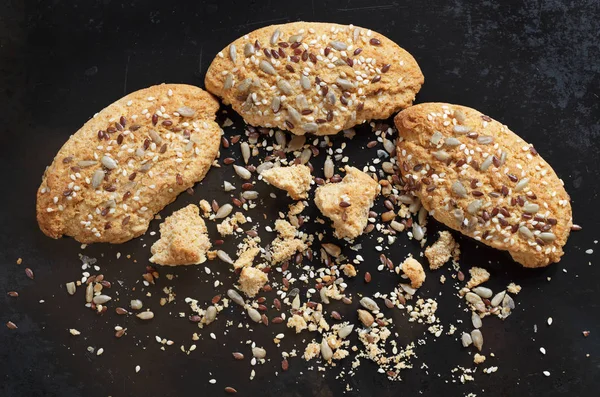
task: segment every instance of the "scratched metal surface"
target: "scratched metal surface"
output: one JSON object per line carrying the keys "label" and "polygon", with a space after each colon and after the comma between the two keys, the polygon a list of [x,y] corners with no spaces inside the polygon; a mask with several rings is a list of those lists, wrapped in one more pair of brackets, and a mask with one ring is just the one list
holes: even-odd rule
{"label": "scratched metal surface", "polygon": [[[207,1],[176,5],[171,2],[149,1],[117,2],[97,1],[71,6],[65,2],[5,1],[0,19],[1,150],[3,182],[0,218],[0,322],[14,321],[20,328],[12,331],[0,326],[0,396],[155,396],[221,395],[225,386],[235,387],[240,395],[339,396],[349,384],[353,396],[429,395],[563,395],[592,396],[599,389],[600,321],[598,315],[598,256],[584,253],[595,245],[600,217],[597,207],[600,163],[600,51],[597,37],[600,9],[597,1],[466,2],[314,1],[309,2]],[[492,288],[497,289],[514,280],[523,286],[514,314],[504,322],[493,319],[484,322],[485,352],[498,356],[485,363],[500,367],[493,377],[477,373],[475,382],[460,386],[450,371],[457,365],[472,367],[472,358],[453,337],[443,336],[419,348],[414,370],[403,373],[402,382],[390,383],[365,361],[354,378],[335,379],[348,361],[324,374],[297,358],[290,360],[290,371],[274,376],[282,359],[270,340],[285,327],[239,329],[223,327],[226,319],[243,320],[236,307],[200,333],[197,350],[188,356],[178,350],[182,342],[189,347],[195,326],[178,317],[178,312],[188,312],[182,298],[190,295],[204,302],[227,288],[212,288],[215,277],[206,275],[202,267],[175,269],[176,281],[159,280],[159,286],[174,286],[177,304],[159,308],[160,287],[143,289],[139,281],[154,237],[147,236],[120,246],[96,245],[83,252],[96,258],[108,280],[124,282],[113,289],[123,301],[152,292],[145,300],[158,316],[146,324],[110,313],[100,318],[84,308],[81,290],[75,298],[66,295],[63,283],[80,278],[79,244],[70,239],[54,241],[39,233],[35,220],[35,194],[42,172],[64,141],[98,110],[130,91],[161,82],[181,82],[203,86],[204,71],[217,51],[242,34],[265,25],[296,20],[327,21],[356,24],[382,32],[412,53],[420,64],[427,80],[416,101],[446,101],[472,106],[506,123],[534,145],[564,180],[572,197],[575,219],[585,230],[571,236],[562,263],[543,269],[524,271],[502,254],[462,239],[463,266],[484,265],[493,272]],[[439,273],[430,276],[421,294],[438,297],[443,324],[468,322],[468,314],[458,309],[452,286],[437,283]],[[190,202],[203,198],[227,200],[218,185],[233,175],[231,167],[213,169],[192,196],[184,194],[162,212],[166,215]],[[373,237],[363,237],[366,262],[359,270],[372,272],[375,280],[366,288],[360,280],[351,281],[350,290],[367,294],[391,289],[397,280],[388,274],[378,274]],[[269,363],[256,367],[256,379],[249,381],[250,364],[231,360],[231,351],[242,350],[249,356],[248,339],[267,347]],[[375,158],[375,152],[363,150],[372,136],[368,127],[361,127],[345,153],[359,166]],[[408,324],[401,312],[392,312],[401,345],[423,335],[425,327]],[[265,205],[252,214],[257,219],[264,213],[274,216],[289,203],[288,199],[268,199],[269,187],[259,184]],[[394,262],[419,251],[416,244],[402,237],[390,254]],[[313,335],[287,336],[282,347],[301,349]],[[216,262],[208,264],[225,284],[235,281],[224,265]],[[176,340],[176,345],[161,352],[154,335]],[[118,324],[129,328],[128,335],[116,341],[111,330]],[[236,124],[225,129],[228,136],[240,133],[243,123],[229,111]],[[357,304],[331,307],[351,319]],[[24,276],[25,265],[36,271],[33,282]],[[105,349],[99,357],[85,351],[88,346]],[[68,328],[78,328],[83,334],[76,338],[69,335]],[[116,253],[131,254],[133,260],[116,259]],[[21,293],[17,299],[6,296],[12,289]],[[552,327],[544,324],[548,316],[555,318]],[[584,329],[592,331],[588,339],[581,336]],[[538,351],[542,345],[548,351],[544,357]],[[347,141],[336,137],[335,146]],[[430,234],[440,227],[430,224]],[[322,156],[312,164],[322,165]],[[14,264],[19,256],[25,264]]]}

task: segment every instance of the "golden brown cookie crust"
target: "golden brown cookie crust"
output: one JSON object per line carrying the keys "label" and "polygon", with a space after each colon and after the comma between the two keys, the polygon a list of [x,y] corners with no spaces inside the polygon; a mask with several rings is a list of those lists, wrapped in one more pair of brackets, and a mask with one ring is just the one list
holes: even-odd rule
{"label": "golden brown cookie crust", "polygon": [[527,267],[541,267],[560,260],[572,225],[570,199],[561,181],[550,166],[533,147],[500,123],[472,108],[444,103],[426,103],[414,106],[401,112],[394,118],[400,137],[398,141],[398,162],[408,189],[417,194],[424,206],[437,220],[466,235],[497,249],[509,251],[514,260]]}
{"label": "golden brown cookie crust", "polygon": [[208,70],[205,79],[206,89],[220,97],[252,125],[277,128],[301,135],[308,133],[319,135],[330,135],[372,119],[385,119],[398,111],[411,105],[424,80],[421,70],[412,55],[381,34],[364,28],[330,23],[297,22],[268,26],[254,31],[238,39],[218,53]]}
{"label": "golden brown cookie crust", "polygon": [[192,186],[204,177],[218,153],[222,131],[214,121],[219,104],[212,95],[194,86],[179,84],[162,84],[134,92],[118,100],[98,113],[73,135],[63,146],[45,172],[37,196],[37,217],[41,230],[53,239],[68,235],[83,243],[104,242],[121,243],[143,234],[156,213],[175,199],[177,195]]}

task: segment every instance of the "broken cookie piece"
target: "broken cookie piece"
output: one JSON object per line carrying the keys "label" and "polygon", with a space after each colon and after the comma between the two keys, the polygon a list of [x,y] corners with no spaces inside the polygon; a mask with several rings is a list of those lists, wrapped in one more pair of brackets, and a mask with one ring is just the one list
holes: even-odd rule
{"label": "broken cookie piece", "polygon": [[315,197],[315,203],[322,213],[333,221],[333,225],[336,237],[343,238],[353,239],[362,234],[365,227],[367,226],[369,209],[373,206],[374,200],[381,190],[380,185],[367,174],[354,167],[345,166],[346,175],[340,183],[330,183],[320,187],[316,190]]}
{"label": "broken cookie piece", "polygon": [[236,269],[243,268],[251,266],[256,255],[260,252],[260,248],[255,246],[250,246],[241,253],[238,258],[234,263],[234,268]]}
{"label": "broken cookie piece", "polygon": [[411,287],[416,289],[421,287],[426,277],[425,273],[422,266],[415,258],[409,257],[403,262],[401,266],[403,271],[408,277],[411,282]]}
{"label": "broken cookie piece", "polygon": [[280,219],[275,222],[275,229],[279,235],[271,244],[271,250],[270,252],[273,263],[279,263],[289,258],[297,252],[301,252],[306,249],[306,243],[302,240],[296,237],[297,229],[287,221]]}
{"label": "broken cookie piece", "polygon": [[469,270],[471,277],[466,286],[467,288],[471,289],[489,280],[491,274],[485,269],[477,267],[474,267]]}
{"label": "broken cookie piece", "polygon": [[267,274],[263,272],[263,271],[253,267],[244,267],[240,274],[239,282],[240,284],[239,289],[243,292],[249,297],[254,297],[267,282],[268,278]]}
{"label": "broken cookie piece", "polygon": [[164,221],[160,226],[160,230],[161,238],[152,245],[151,250],[153,256],[149,259],[152,263],[169,266],[199,264],[206,261],[206,253],[212,247],[208,237],[206,225],[199,214],[199,208],[195,205],[191,204],[175,212]]}
{"label": "broken cookie piece", "polygon": [[439,239],[433,244],[425,250],[425,255],[429,262],[429,266],[431,270],[436,270],[442,266],[452,257],[457,260],[460,253],[460,247],[451,234],[447,231],[441,231],[439,234]]}
{"label": "broken cookie piece", "polygon": [[310,189],[311,177],[310,168],[302,164],[301,164],[284,167],[276,167],[266,170],[261,173],[263,180],[278,188],[286,191],[291,198],[295,200],[304,199],[308,197],[308,192]]}

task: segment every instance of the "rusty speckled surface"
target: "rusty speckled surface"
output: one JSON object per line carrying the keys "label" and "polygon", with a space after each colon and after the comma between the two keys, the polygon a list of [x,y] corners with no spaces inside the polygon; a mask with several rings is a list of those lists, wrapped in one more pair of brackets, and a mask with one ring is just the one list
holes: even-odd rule
{"label": "rusty speckled surface", "polygon": [[[340,396],[348,383],[351,396],[463,396],[473,392],[480,396],[593,396],[600,387],[600,341],[598,248],[600,213],[597,209],[600,171],[600,45],[598,27],[600,4],[596,1],[456,1],[450,2],[348,1],[304,2],[216,1],[182,3],[151,1],[93,1],[71,6],[63,2],[5,0],[0,21],[1,155],[3,176],[0,247],[0,396],[175,396],[224,395],[224,386],[232,386],[245,396]],[[160,278],[157,287],[144,288],[140,280],[156,236],[148,235],[120,246],[95,245],[82,252],[97,258],[102,272],[114,285],[112,295],[124,303],[137,296],[156,312],[156,318],[148,322],[118,316],[111,311],[100,317],[83,307],[83,290],[73,297],[66,295],[64,284],[80,278],[79,245],[71,239],[51,240],[38,231],[35,219],[35,193],[44,169],[64,141],[98,110],[132,90],[163,82],[181,82],[201,86],[211,58],[230,41],[259,26],[297,20],[353,23],[379,31],[413,54],[422,68],[426,81],[415,102],[442,101],[471,106],[503,122],[533,144],[564,180],[573,202],[574,221],[585,228],[571,236],[562,262],[544,269],[522,270],[505,255],[460,238],[464,268],[481,264],[492,272],[491,289],[498,290],[513,280],[524,288],[515,298],[518,307],[507,320],[485,319],[484,326],[486,365],[500,368],[494,375],[475,374],[476,381],[462,386],[451,370],[458,365],[472,368],[472,352],[461,348],[456,336],[426,337],[427,345],[418,348],[413,370],[404,372],[402,382],[389,383],[370,362],[363,362],[355,377],[335,378],[350,361],[324,373],[294,357],[288,372],[280,373],[281,356],[271,340],[284,326],[223,327],[226,320],[241,321],[246,317],[232,307],[213,324],[201,331],[197,350],[188,356],[179,351],[181,343],[189,349],[196,327],[177,314],[189,311],[183,300],[187,295],[206,303],[236,280],[225,264],[215,261],[207,264],[217,276],[205,274],[203,266],[158,270],[178,276],[173,282]],[[391,289],[399,280],[376,270],[378,264],[373,237],[362,237],[365,262],[348,290],[370,294]],[[451,322],[463,331],[470,315],[459,308],[452,284],[441,285],[437,279],[448,270],[429,273],[420,295],[437,297],[441,307],[438,313],[446,327]],[[211,170],[192,196],[184,194],[161,213],[165,215],[201,198],[227,200],[219,184],[235,175],[231,166]],[[362,126],[352,142],[338,136],[334,144],[348,143],[347,155],[360,167],[377,156],[364,148],[373,137],[369,126]],[[231,359],[233,350],[251,356],[246,340],[254,340],[267,349],[268,363],[254,367],[257,377],[250,382],[250,362]],[[386,312],[395,319],[398,342],[403,345],[424,335],[425,327],[408,323],[399,310]],[[270,186],[258,183],[264,206],[252,214],[257,219],[266,211],[272,218],[291,201],[269,199]],[[397,264],[410,253],[419,254],[418,244],[402,236],[390,256]],[[301,349],[314,335],[306,333],[298,337],[287,331],[282,347]],[[162,286],[173,286],[178,302],[161,308],[158,303]],[[353,320],[357,302],[348,307],[334,303],[330,308]],[[229,110],[234,126],[225,128],[228,137],[242,132],[242,121]],[[175,340],[175,345],[161,351],[154,336]],[[118,340],[113,337],[115,324],[128,328],[127,335]],[[87,352],[88,346],[105,349],[101,357]],[[374,280],[365,287],[361,275],[370,271]],[[239,158],[239,146],[221,153]],[[34,269],[35,281],[25,277],[25,266]],[[14,331],[4,326],[9,319],[20,327]],[[225,282],[225,287],[212,288],[215,278]],[[216,236],[215,224],[208,222],[210,236]],[[68,328],[81,330],[81,336],[70,336]],[[20,292],[17,299],[6,295],[11,289]],[[231,237],[225,246],[231,254],[234,244]],[[441,227],[431,223],[429,235]],[[325,156],[313,161],[317,169]],[[156,220],[149,229],[158,231]],[[582,330],[592,331],[585,339]]]}

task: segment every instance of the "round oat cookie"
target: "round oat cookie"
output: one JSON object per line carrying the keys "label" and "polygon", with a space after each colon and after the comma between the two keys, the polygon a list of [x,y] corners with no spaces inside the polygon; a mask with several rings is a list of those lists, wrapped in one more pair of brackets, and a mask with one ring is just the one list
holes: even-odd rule
{"label": "round oat cookie", "polygon": [[53,239],[68,235],[83,243],[102,242],[121,243],[143,234],[156,213],[175,199],[177,195],[202,180],[218,153],[222,131],[214,119],[219,106],[218,101],[210,94],[194,86],[179,84],[162,84],[133,92],[105,108],[92,118],[65,143],[45,172],[37,196],[37,217],[41,230]]}
{"label": "round oat cookie", "polygon": [[424,80],[421,70],[412,55],[384,36],[371,30],[359,27],[329,23],[295,22],[258,29],[236,40],[220,52],[209,67],[205,79],[206,89],[220,97],[252,125],[288,130],[297,135],[308,133],[319,135],[330,135],[372,119],[385,119],[398,111],[411,105]]}
{"label": "round oat cookie", "polygon": [[403,176],[406,189],[415,193],[433,217],[444,224],[494,248],[508,251],[514,260],[526,267],[541,267],[560,260],[572,225],[570,199],[561,181],[551,167],[532,146],[499,122],[471,108],[446,103],[425,103],[414,106],[399,113],[394,119],[400,135],[397,145],[398,164]]}

